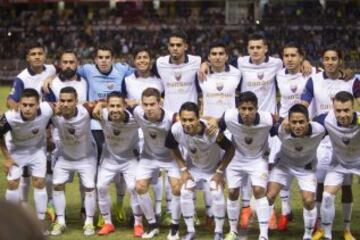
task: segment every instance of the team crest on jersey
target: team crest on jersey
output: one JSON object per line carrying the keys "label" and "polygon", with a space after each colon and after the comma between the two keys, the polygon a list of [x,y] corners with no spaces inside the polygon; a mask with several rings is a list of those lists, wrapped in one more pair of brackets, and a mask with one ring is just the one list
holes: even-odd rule
{"label": "team crest on jersey", "polygon": [[114,88],[114,83],[107,83],[107,87],[110,91],[111,90]]}
{"label": "team crest on jersey", "polygon": [[34,135],[38,133],[39,132],[39,128],[34,128],[32,131],[32,132]]}
{"label": "team crest on jersey", "polygon": [[296,146],[295,149],[296,151],[300,151],[299,152],[303,150],[303,147],[301,146]]}
{"label": "team crest on jersey", "polygon": [[293,92],[291,93],[295,93],[297,90],[297,85],[296,84],[292,84],[291,86],[290,84],[290,90]]}
{"label": "team crest on jersey", "polygon": [[69,128],[67,129],[69,134],[74,135],[75,133],[75,129],[73,128]]}
{"label": "team crest on jersey", "polygon": [[350,143],[350,139],[346,137],[342,137],[342,142],[346,145],[348,145]]}
{"label": "team crest on jersey", "polygon": [[114,129],[113,132],[114,135],[116,136],[120,135],[121,131],[118,129]]}
{"label": "team crest on jersey", "polygon": [[154,131],[149,131],[149,136],[153,139],[155,139],[157,137],[157,133]]}
{"label": "team crest on jersey", "polygon": [[257,75],[258,79],[261,80],[264,78],[264,72],[258,72]]}
{"label": "team crest on jersey", "polygon": [[182,72],[179,70],[175,70],[174,72],[174,76],[177,81],[180,81],[182,76]]}
{"label": "team crest on jersey", "polygon": [[223,82],[216,82],[216,88],[218,91],[222,91],[224,87],[224,86]]}
{"label": "team crest on jersey", "polygon": [[197,152],[197,148],[192,146],[190,146],[190,151],[193,155],[194,154]]}
{"label": "team crest on jersey", "polygon": [[244,139],[245,143],[249,145],[253,142],[253,138],[246,136]]}

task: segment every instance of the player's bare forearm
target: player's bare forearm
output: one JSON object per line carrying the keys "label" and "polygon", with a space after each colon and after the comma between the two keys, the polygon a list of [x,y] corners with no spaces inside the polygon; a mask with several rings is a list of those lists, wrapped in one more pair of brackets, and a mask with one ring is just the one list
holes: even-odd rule
{"label": "player's bare forearm", "polygon": [[225,153],[221,162],[220,163],[220,164],[217,169],[223,172],[224,172],[227,167],[233,158],[235,152],[235,148],[233,144],[231,144],[231,145],[227,150],[226,148]]}
{"label": "player's bare forearm", "polygon": [[8,98],[7,101],[7,108],[13,110],[17,110],[18,108],[18,103],[12,99]]}
{"label": "player's bare forearm", "polygon": [[107,107],[107,102],[103,101],[99,101],[99,103],[98,101],[92,111],[92,117],[95,119],[100,120],[102,119],[101,112],[103,108]]}
{"label": "player's bare forearm", "polygon": [[302,99],[301,104],[308,108],[310,104],[309,102],[303,100]]}
{"label": "player's bare forearm", "polygon": [[185,160],[184,160],[180,151],[179,148],[174,148],[176,149],[171,149],[171,152],[176,161],[178,166],[179,166],[180,169],[186,167]]}
{"label": "player's bare forearm", "polygon": [[4,136],[1,136],[0,139],[0,149],[5,159],[7,159],[11,158],[11,156],[10,152],[9,152],[5,142]]}

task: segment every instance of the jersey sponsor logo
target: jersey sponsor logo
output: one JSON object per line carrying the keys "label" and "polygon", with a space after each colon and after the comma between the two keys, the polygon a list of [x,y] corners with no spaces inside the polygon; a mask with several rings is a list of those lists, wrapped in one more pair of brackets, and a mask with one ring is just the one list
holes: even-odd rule
{"label": "jersey sponsor logo", "polygon": [[346,137],[342,137],[342,142],[346,145],[348,145],[350,143],[350,139]]}
{"label": "jersey sponsor logo", "polygon": [[294,93],[297,91],[297,85],[295,84],[291,84],[290,86],[290,90]]}
{"label": "jersey sponsor logo", "polygon": [[248,136],[247,135],[244,139],[245,143],[249,145],[253,142],[253,138]]}
{"label": "jersey sponsor logo", "polygon": [[258,72],[257,75],[258,79],[261,80],[264,78],[264,72]]}
{"label": "jersey sponsor logo", "polygon": [[107,87],[110,91],[111,90],[114,88],[114,83],[107,83]]}
{"label": "jersey sponsor logo", "polygon": [[118,129],[114,129],[113,132],[114,135],[116,136],[120,135],[121,131]]}
{"label": "jersey sponsor logo", "polygon": [[197,152],[197,148],[193,146],[190,146],[189,148],[191,153],[194,154]]}
{"label": "jersey sponsor logo", "polygon": [[33,134],[35,135],[39,132],[39,128],[34,128],[32,131]]}
{"label": "jersey sponsor logo", "polygon": [[73,128],[69,128],[67,129],[69,134],[74,135],[75,133],[75,129]]}
{"label": "jersey sponsor logo", "polygon": [[300,152],[301,151],[303,150],[303,147],[301,146],[295,146],[295,150]]}

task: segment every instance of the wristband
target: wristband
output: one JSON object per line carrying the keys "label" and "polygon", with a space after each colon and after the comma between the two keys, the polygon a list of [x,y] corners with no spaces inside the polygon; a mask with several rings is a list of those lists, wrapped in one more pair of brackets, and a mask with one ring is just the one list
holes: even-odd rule
{"label": "wristband", "polygon": [[187,167],[184,167],[180,168],[180,171],[183,172],[187,170]]}
{"label": "wristband", "polygon": [[216,173],[222,174],[225,173],[221,170],[219,169],[216,169]]}

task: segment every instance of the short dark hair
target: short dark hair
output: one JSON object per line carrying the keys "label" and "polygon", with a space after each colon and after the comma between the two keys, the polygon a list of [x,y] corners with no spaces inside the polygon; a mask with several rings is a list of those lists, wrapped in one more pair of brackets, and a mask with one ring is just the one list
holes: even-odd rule
{"label": "short dark hair", "polygon": [[294,42],[289,42],[288,44],[287,42],[283,48],[283,53],[285,49],[288,48],[296,48],[299,54],[300,55],[304,57],[305,57],[305,53],[303,49],[302,49],[300,45]]}
{"label": "short dark hair", "polygon": [[227,47],[225,43],[221,42],[214,42],[209,46],[209,50],[208,54],[210,54],[211,50],[214,48],[222,48],[224,49],[226,54],[228,54]]}
{"label": "short dark hair", "polygon": [[353,105],[354,103],[354,98],[352,94],[346,91],[341,91],[337,93],[336,94],[334,97],[333,101],[338,101],[343,103],[349,101],[351,101]]}
{"label": "short dark hair", "polygon": [[77,97],[77,93],[76,89],[70,86],[66,86],[68,87],[65,87],[60,90],[60,94],[67,93],[73,94],[75,97],[76,100],[78,96]]}
{"label": "short dark hair", "polygon": [[95,52],[95,58],[97,55],[99,50],[105,51],[109,51],[110,52],[112,57],[114,57],[114,53],[113,49],[110,45],[106,44],[101,44],[97,46]]}
{"label": "short dark hair", "polygon": [[242,103],[246,102],[250,102],[253,103],[256,108],[258,107],[258,99],[254,92],[249,91],[245,91],[245,92],[240,93],[238,100],[238,105],[239,107]]}
{"label": "short dark hair", "polygon": [[288,114],[288,118],[290,118],[290,116],[294,113],[299,113],[303,114],[306,118],[308,121],[309,119],[309,113],[307,107],[306,107],[302,104],[294,104],[289,110]]}
{"label": "short dark hair", "polygon": [[26,45],[26,55],[28,55],[32,49],[37,48],[41,48],[45,53],[45,46],[39,42],[35,41],[30,41],[32,42],[28,42]]}
{"label": "short dark hair", "polygon": [[78,56],[75,50],[71,49],[65,49],[64,52],[63,50],[59,56],[59,60],[61,60],[61,58],[62,58],[64,54],[73,54],[77,60],[78,58]]}
{"label": "short dark hair", "polygon": [[171,37],[181,38],[186,44],[187,42],[187,34],[182,30],[177,30],[172,32],[171,32],[168,37],[168,39],[169,41]]}
{"label": "short dark hair", "polygon": [[193,102],[186,102],[182,104],[179,110],[179,114],[181,115],[182,111],[187,111],[194,112],[197,118],[199,118],[200,114],[199,112],[199,108],[198,105]]}
{"label": "short dark hair", "polygon": [[124,95],[119,91],[113,91],[107,95],[107,103],[111,97],[112,99],[113,97],[122,99],[124,102],[125,98]]}
{"label": "short dark hair", "polygon": [[145,97],[149,97],[153,96],[156,97],[156,98],[159,103],[161,99],[161,95],[159,91],[160,90],[158,90],[155,88],[148,88],[143,91],[141,99],[143,99]]}
{"label": "short dark hair", "polygon": [[343,56],[342,51],[337,45],[333,44],[330,44],[326,46],[323,50],[322,56],[324,56],[324,54],[328,51],[332,51],[336,52],[339,59],[343,59]]}
{"label": "short dark hair", "polygon": [[37,90],[36,90],[32,88],[25,88],[22,93],[20,97],[20,99],[24,98],[25,97],[34,97],[38,103],[40,99],[40,96]]}
{"label": "short dark hair", "polygon": [[260,40],[262,40],[264,44],[264,45],[268,45],[268,43],[267,39],[264,34],[260,33],[254,33],[248,36],[248,39],[247,43],[249,43],[249,41]]}
{"label": "short dark hair", "polygon": [[151,52],[148,48],[144,47],[141,47],[143,48],[138,48],[133,51],[133,55],[134,59],[135,59],[137,55],[141,52],[145,52],[148,53],[148,54],[151,60],[152,56]]}

